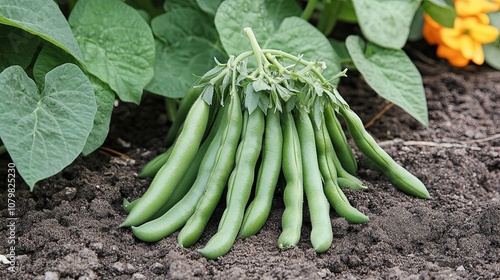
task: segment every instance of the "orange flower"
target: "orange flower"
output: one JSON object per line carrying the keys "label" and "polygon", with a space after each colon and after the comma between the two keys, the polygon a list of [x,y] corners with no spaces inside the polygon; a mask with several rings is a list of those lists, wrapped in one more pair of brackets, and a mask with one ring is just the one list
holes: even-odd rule
{"label": "orange flower", "polygon": [[500,0],[493,0],[497,3],[495,3],[489,0],[455,0],[454,3],[456,12],[459,17],[472,16],[479,14],[497,11],[500,9]]}
{"label": "orange flower", "polygon": [[440,33],[440,28],[444,28],[431,18],[428,14],[424,14],[424,25],[422,31],[423,32],[423,36],[428,43],[432,45],[436,45],[441,44]]}
{"label": "orange flower", "polygon": [[[484,63],[484,54],[482,45],[495,41],[499,35],[499,30],[489,24],[489,17],[485,14],[481,13],[473,16],[460,17],[456,17],[453,28],[447,28],[443,27],[436,22],[428,15],[424,13],[424,20],[423,35],[427,42],[432,45],[438,45],[437,52],[437,56],[443,58],[447,59],[450,64],[457,67],[465,67],[471,60],[476,64],[480,65]],[[457,2],[465,0],[457,0]]]}
{"label": "orange flower", "polygon": [[460,51],[454,50],[443,44],[438,46],[437,51],[436,53],[438,57],[446,59],[452,66],[459,67],[464,67],[468,65],[470,60],[466,58],[462,55]]}
{"label": "orange flower", "polygon": [[443,44],[452,49],[461,53],[463,57],[470,60],[479,65],[484,64],[484,53],[482,48],[482,44],[490,43],[496,40],[499,35],[499,30],[489,24],[489,17],[485,14],[477,14],[479,15],[468,17],[456,17],[454,24],[454,28],[442,28],[440,31],[440,38]]}

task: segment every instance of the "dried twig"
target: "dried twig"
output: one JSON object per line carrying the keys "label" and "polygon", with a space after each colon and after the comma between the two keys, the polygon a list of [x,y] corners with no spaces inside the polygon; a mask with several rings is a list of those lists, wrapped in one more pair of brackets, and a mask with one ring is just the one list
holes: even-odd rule
{"label": "dried twig", "polygon": [[365,129],[372,125],[378,119],[386,112],[392,107],[394,106],[394,103],[389,103],[380,110],[370,121],[365,124]]}
{"label": "dried twig", "polygon": [[497,139],[500,139],[500,134],[496,134],[491,136],[480,139],[469,140],[463,141],[459,141],[455,143],[442,143],[427,141],[405,141],[400,139],[396,139],[387,141],[380,142],[379,145],[382,146],[389,146],[398,144],[402,144],[408,146],[427,146],[447,148],[451,148],[455,147],[462,148],[468,148],[474,150],[480,150],[480,148],[471,146],[469,144],[486,142]]}
{"label": "dried twig", "polygon": [[126,159],[130,159],[131,158],[127,155],[117,151],[110,148],[104,147],[102,146],[98,149],[102,150],[103,153],[110,154],[121,157]]}

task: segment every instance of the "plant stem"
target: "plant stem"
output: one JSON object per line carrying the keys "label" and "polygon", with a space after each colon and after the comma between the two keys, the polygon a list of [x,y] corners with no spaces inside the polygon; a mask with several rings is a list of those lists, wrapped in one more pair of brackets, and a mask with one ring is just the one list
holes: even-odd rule
{"label": "plant stem", "polygon": [[344,0],[330,0],[325,3],[325,6],[323,11],[322,12],[319,23],[318,24],[318,28],[325,36],[329,36],[333,29],[336,23],[341,9],[344,2]]}
{"label": "plant stem", "polygon": [[263,73],[263,69],[262,58],[263,54],[259,44],[251,28],[246,26],[243,30],[247,35],[250,42],[257,61],[257,65],[259,73]]}
{"label": "plant stem", "polygon": [[282,66],[272,54],[268,53],[266,53],[266,56],[269,61],[278,68],[279,74],[288,73],[288,70]]}
{"label": "plant stem", "polygon": [[68,2],[69,6],[69,9],[71,12],[76,4],[77,0],[69,0]]}
{"label": "plant stem", "polygon": [[176,101],[170,98],[165,98],[165,105],[166,109],[167,119],[173,122],[175,119],[176,111],[177,111],[176,107],[177,103]]}
{"label": "plant stem", "polygon": [[[261,52],[268,54],[266,53],[282,56],[296,62],[306,66],[310,65],[311,62],[304,60],[303,59],[285,52],[279,50],[269,49],[265,49]],[[322,83],[328,82],[327,81],[318,70],[314,67],[312,67],[311,71],[320,79]]]}
{"label": "plant stem", "polygon": [[307,21],[308,20],[309,20],[314,10],[317,3],[317,0],[309,0],[306,6],[301,15],[301,18]]}
{"label": "plant stem", "polygon": [[[230,65],[235,66],[239,63],[250,56],[255,55],[257,61],[258,69],[258,73],[263,73],[263,69],[262,58],[266,55],[274,55],[283,57],[291,60],[303,65],[306,67],[312,63],[299,57],[295,56],[280,50],[270,49],[261,49],[251,29],[247,27],[244,30],[247,34],[252,45],[253,51],[244,52],[239,55],[230,63],[227,64]],[[312,72],[319,78],[322,83],[326,83],[328,82],[318,70],[316,67],[313,67],[309,70]],[[269,63],[268,59],[265,59],[265,62]]]}
{"label": "plant stem", "polygon": [[1,145],[0,148],[0,155],[6,153],[7,151],[5,145]]}

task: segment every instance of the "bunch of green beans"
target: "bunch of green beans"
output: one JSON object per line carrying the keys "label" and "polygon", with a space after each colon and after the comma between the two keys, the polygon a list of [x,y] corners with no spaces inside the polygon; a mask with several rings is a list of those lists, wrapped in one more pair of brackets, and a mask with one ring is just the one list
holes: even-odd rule
{"label": "bunch of green beans", "polygon": [[[143,196],[131,202],[124,201],[123,208],[129,214],[121,226],[132,227],[132,232],[138,239],[153,243],[179,230],[178,244],[187,248],[198,241],[221,199],[225,195],[225,209],[219,223],[218,231],[199,252],[207,258],[214,259],[227,253],[237,239],[255,235],[264,225],[269,215],[280,176],[284,177],[282,196],[285,207],[282,217],[282,231],[277,243],[279,249],[296,245],[300,240],[304,209],[308,209],[312,228],[309,241],[317,252],[327,251],[334,240],[330,214],[331,209],[351,223],[365,223],[370,219],[351,204],[342,189],[365,190],[362,181],[355,177],[357,170],[356,159],[338,118],[342,116],[357,147],[402,191],[421,198],[429,198],[429,193],[421,181],[394,161],[365,130],[360,119],[349,107],[331,83],[321,75],[324,65],[320,62],[309,62],[282,51],[260,48],[251,30],[245,28],[253,50],[230,58],[226,64],[220,63],[204,75],[183,100],[167,138],[170,147],[143,168],[140,177],[153,177],[150,187]],[[254,57],[257,63],[255,67],[248,65],[249,57]]]}

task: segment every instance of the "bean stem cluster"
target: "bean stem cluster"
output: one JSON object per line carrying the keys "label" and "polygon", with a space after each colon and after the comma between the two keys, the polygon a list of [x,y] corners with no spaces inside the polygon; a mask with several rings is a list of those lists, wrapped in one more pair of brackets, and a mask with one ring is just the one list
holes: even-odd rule
{"label": "bean stem cluster", "polygon": [[278,248],[284,248],[296,245],[300,239],[303,220],[303,208],[306,203],[312,227],[311,242],[316,252],[324,252],[331,246],[333,238],[330,207],[340,216],[353,223],[365,223],[370,219],[351,205],[342,189],[365,190],[363,183],[356,177],[357,163],[338,117],[342,116],[357,147],[402,191],[421,198],[429,198],[429,193],[421,181],[394,161],[365,130],[361,121],[340,95],[331,81],[345,75],[345,71],[328,80],[321,74],[327,65],[319,61],[308,61],[279,50],[261,49],[250,28],[245,28],[253,50],[229,58],[226,63],[216,62],[217,66],[205,74],[182,101],[176,119],[167,136],[170,148],[147,164],[141,173],[140,177],[154,177],[149,188],[141,198],[131,202],[125,201],[123,206],[128,215],[121,226],[131,227],[135,237],[148,242],[157,241],[179,230],[178,243],[187,248],[198,241],[221,198],[225,195],[225,209],[219,223],[218,231],[199,252],[207,258],[214,259],[227,253],[237,238],[243,238],[256,234],[266,222],[281,178],[284,182],[282,193],[285,209],[282,216],[282,232],[278,239]]}

